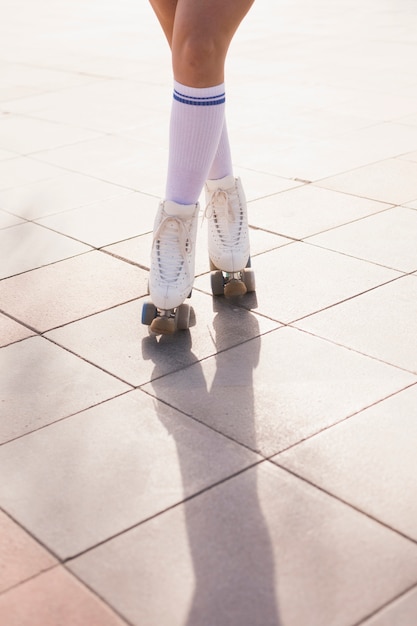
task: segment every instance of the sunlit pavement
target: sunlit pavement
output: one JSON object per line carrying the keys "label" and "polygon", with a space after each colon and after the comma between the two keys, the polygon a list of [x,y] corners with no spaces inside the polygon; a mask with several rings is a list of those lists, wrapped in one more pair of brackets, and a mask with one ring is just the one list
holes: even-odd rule
{"label": "sunlit pavement", "polygon": [[211,297],[204,222],[200,230],[191,330],[157,340],[139,320],[147,292],[147,273],[153,217],[164,188],[172,84],[169,51],[148,2],[4,0],[0,30],[0,624],[8,626],[412,626],[417,623],[417,8],[414,0],[258,0],[233,41],[227,66],[227,113],[235,167],[244,184],[249,203],[252,255],[258,291],[235,301]]}

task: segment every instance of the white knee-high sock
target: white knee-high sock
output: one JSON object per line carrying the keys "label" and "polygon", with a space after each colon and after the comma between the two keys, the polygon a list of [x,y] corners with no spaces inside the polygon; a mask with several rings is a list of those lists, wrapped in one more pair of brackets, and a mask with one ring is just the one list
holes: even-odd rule
{"label": "white knee-high sock", "polygon": [[197,202],[208,175],[218,147],[224,124],[225,97],[224,84],[206,88],[191,88],[175,82],[171,115],[168,171],[165,198],[181,204],[192,204]]}
{"label": "white knee-high sock", "polygon": [[224,121],[224,125],[222,131],[218,147],[208,175],[209,180],[217,180],[233,174],[233,170],[230,147],[227,129],[226,121]]}

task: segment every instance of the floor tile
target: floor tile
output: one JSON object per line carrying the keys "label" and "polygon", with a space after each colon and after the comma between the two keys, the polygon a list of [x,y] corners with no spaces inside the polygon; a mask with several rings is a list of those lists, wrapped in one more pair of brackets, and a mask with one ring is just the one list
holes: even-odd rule
{"label": "floor tile", "polygon": [[300,182],[296,181],[269,175],[244,168],[235,167],[234,175],[241,178],[245,193],[246,198],[248,202],[287,190],[297,188],[303,184]]}
{"label": "floor tile", "polygon": [[65,147],[37,153],[36,158],[40,161],[54,165],[72,171],[92,176],[120,186],[150,194],[159,198],[163,192],[165,185],[167,155],[166,146],[150,148],[149,144],[113,135],[108,135],[101,138],[83,142],[81,151],[79,145]]}
{"label": "floor tile", "polygon": [[[48,240],[18,238],[12,252],[0,245],[4,269],[34,258],[61,255],[60,240],[106,249],[90,251],[0,280],[0,477],[0,510],[10,503],[10,518],[35,542],[45,539],[67,556],[89,547],[74,563],[92,591],[55,565],[55,579],[29,556],[22,582],[0,594],[0,624],[14,626],[122,626],[117,609],[126,617],[123,626],[342,626],[358,626],[374,620],[377,626],[415,626],[416,559],[413,437],[417,378],[417,273],[413,238],[417,203],[417,83],[415,67],[416,0],[382,3],[378,0],[255,2],[233,39],[227,66],[227,119],[235,175],[241,177],[249,203],[252,260],[258,291],[233,301],[211,297],[204,222],[199,231],[191,329],[172,337],[151,337],[139,318],[146,294],[153,219],[165,187],[172,88],[171,52],[150,4],[129,0],[117,4],[8,1],[0,19],[0,192],[0,233],[51,233]],[[303,459],[314,441],[317,454],[305,465],[335,496],[252,452]],[[0,570],[10,572],[16,563],[2,552]],[[254,457],[260,468],[247,469]],[[111,603],[108,609],[95,592]]]}
{"label": "floor tile", "polygon": [[29,88],[39,93],[51,90],[61,89],[77,85],[84,85],[94,81],[93,77],[76,73],[57,70],[45,67],[38,67],[24,63],[16,63],[8,62],[2,69],[2,83],[10,87]]}
{"label": "floor tile", "polygon": [[130,238],[140,233],[152,230],[157,206],[157,202],[152,197],[137,193],[120,195],[75,209],[40,219],[39,223],[60,233],[67,235],[96,247],[101,247]]}
{"label": "floor tile", "polygon": [[287,468],[328,492],[351,504],[356,508],[416,541],[417,537],[417,489],[415,483],[415,443],[417,435],[417,386],[415,385],[314,437],[275,457],[276,463]]}
{"label": "floor tile", "polygon": [[[285,323],[301,318],[370,289],[399,276],[398,272],[306,244],[297,242],[255,257],[252,264],[255,272],[257,288],[256,294],[250,294],[242,301],[242,305],[260,312],[264,315]],[[211,291],[209,275],[205,275],[195,280],[196,287],[207,292]]]}
{"label": "floor tile", "polygon": [[[147,272],[114,258],[107,254],[95,251],[4,280],[0,282],[0,298],[3,311],[39,331],[45,331],[131,300],[147,293]],[[23,292],[25,296],[23,302],[20,296]]]}
{"label": "floor tile", "polygon": [[83,175],[62,172],[53,179],[43,180],[7,190],[0,191],[0,206],[14,214],[26,219],[37,219],[51,214],[55,214],[95,202],[101,201],[109,197],[122,196],[129,193],[129,191],[115,185]]}
{"label": "floor tile", "polygon": [[52,567],[56,564],[56,560],[28,534],[17,524],[13,521],[4,513],[0,511],[0,528],[2,540],[1,539],[0,552],[2,566],[0,570],[0,593]]}
{"label": "floor tile", "polygon": [[417,276],[405,276],[405,277],[364,294],[359,298],[353,299],[301,321],[295,325],[300,328],[381,360],[417,373]]}
{"label": "floor tile", "polygon": [[[124,530],[145,520],[258,461],[256,455],[143,393],[138,391],[106,403],[1,447],[0,452],[1,473],[10,477],[0,488],[1,505],[61,558],[68,558]],[[183,482],[183,472],[192,472],[187,475],[188,483]]]}
{"label": "floor tile", "polygon": [[310,238],[309,242],[319,246],[382,265],[394,269],[405,272],[410,272],[417,269],[417,250],[415,236],[417,229],[417,212],[411,209],[397,207]]}
{"label": "floor tile", "polygon": [[[43,89],[34,87],[27,88],[27,92],[21,95],[17,92],[9,91],[7,89],[0,104],[0,109],[6,110],[9,114],[26,115],[37,118],[43,111],[58,108],[63,108],[68,109],[76,102],[82,100],[86,88],[86,84],[79,85],[75,84],[62,89],[48,88]],[[85,83],[91,85],[108,80],[106,78],[84,74]],[[54,121],[54,123],[59,123],[51,117],[45,116],[46,121]],[[69,124],[69,119],[60,119],[60,121]],[[70,75],[73,73],[64,71],[61,73]]]}
{"label": "floor tile", "polygon": [[407,202],[406,205],[408,208],[417,209],[417,200],[413,202]]}
{"label": "floor tile", "polygon": [[249,205],[249,220],[254,226],[297,239],[301,239],[381,211],[387,209],[389,205],[323,189],[312,185],[304,185],[304,186],[282,193],[263,198]]}
{"label": "floor tile", "polygon": [[280,451],[331,425],[416,381],[416,377],[343,348],[289,328],[283,328],[221,353],[187,369],[153,381],[142,388],[146,391],[247,446],[268,456]]}
{"label": "floor tile", "polygon": [[26,154],[42,150],[50,149],[64,145],[72,144],[97,137],[99,134],[92,131],[71,125],[54,123],[18,115],[10,115],[5,119],[0,119],[1,146],[8,150],[21,154]]}
{"label": "floor tile", "polygon": [[125,626],[125,622],[120,618],[100,599],[63,568],[59,567],[47,572],[0,596],[0,619],[8,626],[55,626],[59,624],[70,624],[74,626]]}
{"label": "floor tile", "polygon": [[10,318],[0,313],[0,346],[4,346],[26,338],[33,335],[34,332]]}
{"label": "floor tile", "polygon": [[158,338],[149,336],[149,327],[141,324],[142,306],[145,298],[109,310],[47,333],[47,337],[91,362],[96,364],[132,385],[137,386],[169,373],[185,367],[209,356],[276,328],[278,324],[241,308],[229,304],[222,299],[218,302],[206,295],[194,291],[192,297],[188,302],[193,309],[191,331],[182,331],[172,336],[162,336]]}
{"label": "floor tile", "polygon": [[19,157],[0,162],[0,190],[6,189],[38,181],[50,179],[62,174],[62,170],[51,165],[37,161],[28,157]]}
{"label": "floor tile", "polygon": [[[417,139],[417,128],[398,124],[383,123],[367,129],[357,130],[335,138],[319,141],[305,141],[291,147],[282,146],[272,153],[265,149],[244,153],[244,163],[237,161],[238,165],[287,178],[296,178],[312,182],[338,176],[341,172],[345,172],[398,156],[414,149]],[[380,197],[378,191],[369,197],[376,199]],[[383,202],[393,202],[389,197],[382,197]],[[395,195],[405,196],[400,186],[400,193]],[[349,186],[349,192],[354,194],[354,190]],[[366,195],[357,191],[357,195]],[[369,177],[365,175],[366,182]],[[404,167],[399,170],[404,172]],[[340,191],[344,189],[337,187]]]}
{"label": "floor tile", "polygon": [[394,626],[408,626],[414,623],[417,613],[417,592],[415,588],[414,589],[391,604],[376,615],[363,623],[363,626]]}
{"label": "floor tile", "polygon": [[357,93],[354,97],[338,103],[332,107],[328,107],[325,112],[331,112],[335,111],[341,113],[358,116],[365,116],[369,119],[374,120],[379,122],[394,121],[404,124],[408,124],[412,125],[413,115],[416,110],[416,103],[414,98],[410,96],[405,96],[394,91],[390,93],[384,93],[383,98],[379,92],[368,92],[365,98]]}
{"label": "floor tile", "polygon": [[87,246],[74,240],[32,223],[23,223],[0,231],[0,247],[4,255],[0,271],[0,279],[9,277],[71,257],[84,253],[91,249]]}
{"label": "floor tile", "polygon": [[[39,337],[35,337],[1,348],[0,353],[0,360],[2,375],[0,382],[2,409],[9,419],[0,422],[0,442],[2,443],[39,428],[127,391],[130,387],[66,351]],[[33,496],[37,498],[37,493],[34,489]]]}
{"label": "floor tile", "polygon": [[[138,83],[124,79],[94,81],[80,89],[65,90],[54,94],[53,98],[38,98],[37,104],[32,97],[33,107],[32,114],[44,119],[90,130],[101,133],[114,133],[122,130],[126,131],[145,115],[149,111],[159,108],[164,101],[161,96],[167,95],[166,104],[170,103],[171,94],[166,92],[165,86],[148,84],[145,90]],[[100,101],[100,108],[96,103]]]}
{"label": "floor tile", "polygon": [[339,174],[321,181],[317,184],[323,187],[394,204],[401,204],[417,198],[417,164],[399,159],[387,159],[354,170],[350,172]]}
{"label": "floor tile", "polygon": [[[404,161],[408,161],[416,163],[417,161],[417,151],[412,151],[414,152],[404,154],[399,157],[398,156],[398,160]],[[415,124],[413,125],[417,125],[417,115],[416,113],[415,120]]]}
{"label": "floor tile", "polygon": [[0,149],[0,161],[7,160],[12,158],[16,158],[18,155],[15,153],[2,149]]}
{"label": "floor tile", "polygon": [[[0,229],[7,228],[11,227],[9,226],[14,226],[23,222],[20,218],[7,212],[0,209]],[[1,197],[0,198],[0,204],[1,206],[5,206],[3,202],[1,201]],[[1,193],[0,191],[0,197]]]}
{"label": "floor tile", "polygon": [[70,568],[136,626],[170,626],[218,624],[239,624],[243,626],[324,626],[350,626],[413,583],[417,576],[415,545],[332,498],[278,469],[263,465],[242,474],[92,551],[69,564]]}

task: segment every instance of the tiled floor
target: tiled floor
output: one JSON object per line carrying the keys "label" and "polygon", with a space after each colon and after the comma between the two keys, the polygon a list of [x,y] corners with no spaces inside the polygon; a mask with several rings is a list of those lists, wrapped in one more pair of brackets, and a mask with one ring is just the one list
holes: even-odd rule
{"label": "tiled floor", "polygon": [[257,0],[232,43],[227,69],[228,115],[236,173],[242,177],[249,201],[253,263],[257,277],[257,292],[236,302],[210,296],[204,224],[199,235],[192,328],[173,337],[151,338],[139,315],[147,290],[147,271],[153,215],[164,186],[171,79],[169,52],[148,2],[5,0],[0,31],[0,623],[5,626],[411,626],[417,625],[417,96],[415,0]]}

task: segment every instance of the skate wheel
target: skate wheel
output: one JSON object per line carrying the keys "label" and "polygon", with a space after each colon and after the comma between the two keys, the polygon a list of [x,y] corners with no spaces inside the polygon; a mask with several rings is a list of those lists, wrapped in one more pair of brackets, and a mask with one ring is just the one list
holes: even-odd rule
{"label": "skate wheel", "polygon": [[224,295],[227,297],[231,297],[244,295],[247,291],[246,284],[241,280],[235,279],[231,279],[225,284],[224,289]]}
{"label": "skate wheel", "polygon": [[178,330],[188,330],[190,323],[190,315],[191,309],[188,304],[182,304],[176,309],[175,318],[175,325]]}
{"label": "skate wheel", "polygon": [[249,266],[246,267],[243,273],[243,279],[248,293],[252,292],[256,292],[256,287],[255,274],[253,269]]}
{"label": "skate wheel", "polygon": [[212,292],[214,296],[218,296],[223,295],[225,291],[224,278],[222,273],[219,269],[211,272],[210,281],[211,279],[211,286]]}
{"label": "skate wheel", "polygon": [[149,302],[145,302],[143,305],[142,310],[142,315],[141,320],[142,324],[149,326],[150,326],[152,322],[155,318],[157,314],[157,310],[153,303]]}
{"label": "skate wheel", "polygon": [[174,333],[176,329],[175,319],[164,315],[155,317],[150,325],[150,331],[157,335],[161,334],[165,335]]}

